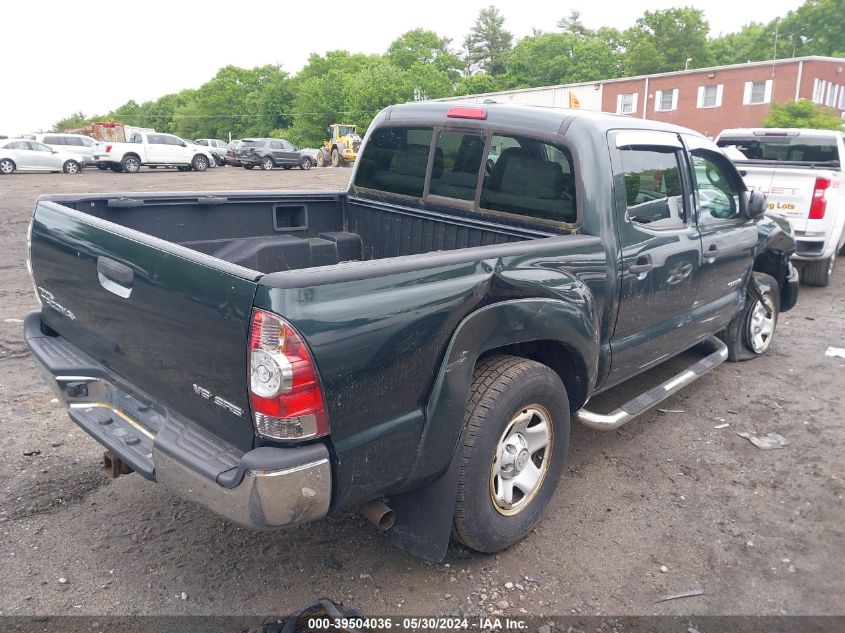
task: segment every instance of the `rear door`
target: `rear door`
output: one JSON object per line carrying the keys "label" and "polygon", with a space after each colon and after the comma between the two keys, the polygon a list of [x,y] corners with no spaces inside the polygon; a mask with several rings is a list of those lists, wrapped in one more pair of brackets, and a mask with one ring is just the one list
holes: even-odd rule
{"label": "rear door", "polygon": [[[251,448],[253,434],[247,394],[247,341],[251,309],[258,273],[201,254],[52,202],[42,201],[37,204],[32,227],[32,255],[33,277],[43,304],[42,318],[45,324],[108,367],[115,376],[149,395],[154,402],[178,413],[244,450]],[[201,389],[232,404],[241,411],[239,415],[199,395]],[[110,210],[90,204],[93,213],[107,214]]]}
{"label": "rear door", "polygon": [[146,140],[145,149],[147,162],[151,163],[164,164],[170,163],[172,159],[167,141],[167,135],[159,134],[148,134]]}
{"label": "rear door", "polygon": [[611,341],[612,363],[607,384],[618,383],[694,343],[695,338],[687,326],[699,283],[701,248],[699,233],[692,216],[692,194],[683,146],[677,133],[625,130],[610,132],[609,139],[615,176],[614,187],[616,224],[621,250],[621,290],[617,321]]}

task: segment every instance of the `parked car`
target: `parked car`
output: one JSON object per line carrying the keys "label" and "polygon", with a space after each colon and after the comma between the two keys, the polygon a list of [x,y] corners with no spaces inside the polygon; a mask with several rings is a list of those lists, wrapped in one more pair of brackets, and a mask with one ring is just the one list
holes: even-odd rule
{"label": "parked car", "polygon": [[206,146],[210,148],[218,166],[226,165],[227,142],[219,139],[196,139],[194,142],[199,145]]}
{"label": "parked car", "polygon": [[17,170],[77,173],[81,171],[84,164],[78,155],[52,148],[45,144],[33,140],[21,139],[7,139],[0,142],[0,174],[7,175]]}
{"label": "parked car", "polygon": [[240,140],[233,140],[228,143],[226,150],[226,164],[232,166],[241,166],[241,164],[237,157],[237,150],[243,142]]}
{"label": "parked car", "polygon": [[[276,529],[361,506],[374,523],[389,526],[394,543],[418,555],[437,560],[445,555],[451,535],[478,552],[497,552],[525,537],[536,526],[562,475],[573,420],[603,431],[615,430],[723,363],[759,357],[771,347],[779,316],[797,301],[798,277],[789,260],[796,243],[780,223],[764,216],[765,196],[747,191],[738,171],[713,142],[694,131],[654,121],[583,111],[508,105],[429,103],[394,105],[374,117],[346,191],[230,192],[217,197],[186,193],[81,193],[43,197],[35,204],[27,263],[43,308],[25,317],[24,334],[33,357],[76,424],[107,448],[112,474],[136,472],[245,526]],[[589,399],[688,350],[698,356],[674,376],[639,393],[611,413],[596,412]],[[501,149],[489,175],[483,170],[491,144]]]}
{"label": "parked car", "polygon": [[255,139],[244,139],[236,151],[237,158],[243,168],[250,169],[259,166],[266,171],[277,167],[282,167],[286,169],[290,169],[296,166],[305,170],[310,169],[316,162],[314,157],[298,150],[295,146],[285,139],[267,138],[259,138]]}
{"label": "parked car", "polygon": [[768,196],[768,213],[787,218],[796,236],[797,249],[793,258],[800,269],[802,282],[816,286],[827,286],[832,275],[837,254],[845,254],[845,142],[843,133],[829,130],[773,128],[724,129],[715,141],[733,158],[749,188],[760,190]]}
{"label": "parked car", "polygon": [[98,143],[95,139],[80,134],[62,133],[40,133],[35,135],[35,140],[45,144],[54,149],[66,152],[77,156],[80,163],[90,167],[94,165],[93,155]]}
{"label": "parked car", "polygon": [[198,145],[171,134],[139,132],[134,132],[127,143],[107,142],[99,143],[94,155],[95,164],[99,167],[104,166],[118,172],[122,171],[132,173],[138,172],[142,165],[153,167],[174,166],[182,170],[191,169],[204,172],[207,168],[216,166],[215,159],[209,147]]}

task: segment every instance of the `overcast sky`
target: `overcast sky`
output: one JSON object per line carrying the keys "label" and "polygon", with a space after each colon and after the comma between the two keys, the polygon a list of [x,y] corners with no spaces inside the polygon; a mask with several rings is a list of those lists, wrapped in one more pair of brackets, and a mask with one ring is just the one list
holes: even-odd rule
{"label": "overcast sky", "polygon": [[[415,28],[429,29],[453,40],[453,48],[460,48],[480,9],[491,4],[489,0],[332,1],[218,1],[190,2],[161,0],[59,3],[42,0],[6,0],[3,4],[3,62],[0,66],[0,134],[12,134],[47,129],[56,121],[80,109],[87,115],[107,112],[131,99],[141,102],[187,88],[197,88],[213,76],[219,68],[229,64],[250,67],[276,62],[292,75],[304,65],[309,54],[342,48],[352,52],[383,53],[398,35]],[[587,27],[613,26],[621,29],[632,25],[644,11],[691,5],[704,10],[713,34],[732,32],[750,21],[766,22],[800,6],[801,0],[769,0],[765,3],[722,0],[574,0],[568,3],[498,0],[494,3],[506,18],[505,26],[518,39],[531,33],[532,28],[555,32],[557,20],[576,8]]]}

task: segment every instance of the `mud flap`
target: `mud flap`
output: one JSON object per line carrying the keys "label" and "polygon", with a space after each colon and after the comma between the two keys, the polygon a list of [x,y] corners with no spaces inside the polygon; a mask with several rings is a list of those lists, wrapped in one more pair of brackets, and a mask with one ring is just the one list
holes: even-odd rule
{"label": "mud flap", "polygon": [[426,487],[406,493],[390,497],[390,506],[395,512],[396,522],[389,533],[392,542],[400,549],[418,557],[435,562],[442,561],[448,550],[452,529],[457,489],[458,472],[460,460],[456,451],[447,471]]}

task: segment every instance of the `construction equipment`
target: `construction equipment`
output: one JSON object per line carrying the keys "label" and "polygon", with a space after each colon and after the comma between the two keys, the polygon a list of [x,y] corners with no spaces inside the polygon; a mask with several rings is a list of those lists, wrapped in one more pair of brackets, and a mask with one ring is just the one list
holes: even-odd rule
{"label": "construction equipment", "polygon": [[317,166],[324,167],[330,165],[336,167],[350,164],[355,161],[361,142],[361,138],[357,133],[356,126],[336,123],[328,126],[329,140],[324,141],[317,155]]}

